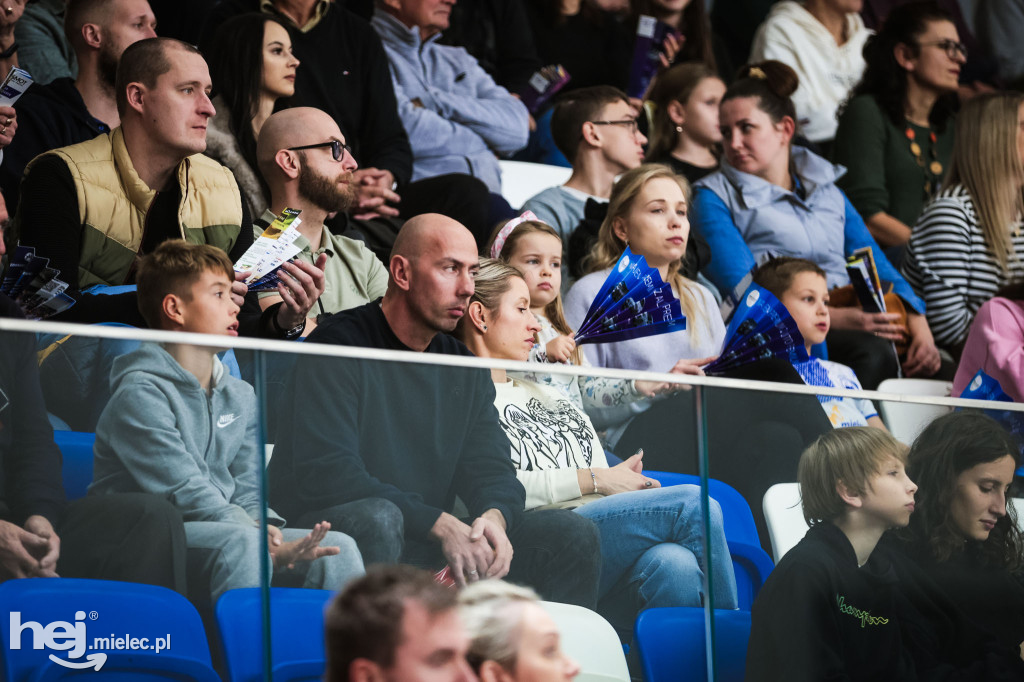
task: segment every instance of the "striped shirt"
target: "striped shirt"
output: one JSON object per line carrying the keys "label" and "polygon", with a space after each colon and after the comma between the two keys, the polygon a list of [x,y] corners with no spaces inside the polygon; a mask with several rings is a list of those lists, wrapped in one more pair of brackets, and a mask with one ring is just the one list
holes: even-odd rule
{"label": "striped shirt", "polygon": [[1019,222],[1011,236],[1015,256],[1010,256],[1005,273],[988,248],[970,195],[962,185],[956,185],[941,192],[924,210],[913,230],[902,266],[903,275],[917,293],[925,300],[928,322],[937,345],[954,348],[965,340],[974,316],[981,305],[994,296],[998,289],[1010,281],[1024,278],[1024,239]]}

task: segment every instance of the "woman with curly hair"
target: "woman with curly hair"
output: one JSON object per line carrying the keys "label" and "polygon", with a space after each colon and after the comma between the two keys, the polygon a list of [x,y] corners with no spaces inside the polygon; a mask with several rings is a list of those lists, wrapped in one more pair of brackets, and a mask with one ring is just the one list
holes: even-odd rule
{"label": "woman with curly hair", "polygon": [[975,627],[1014,649],[1024,641],[1024,544],[1012,507],[1006,503],[1020,447],[1013,437],[994,420],[980,413],[957,411],[935,420],[916,439],[908,456],[907,472],[920,485],[916,498],[916,509],[904,534],[904,554],[919,566],[935,584],[944,597],[953,603]]}
{"label": "woman with curly hair", "polygon": [[913,2],[893,9],[879,32],[866,43],[864,50],[866,69],[849,102],[840,110],[833,151],[833,160],[848,170],[836,183],[845,192],[875,238],[897,265],[916,221],[926,201],[937,192],[952,155],[954,129],[950,122],[957,105],[958,76],[968,54],[949,15],[932,2]]}

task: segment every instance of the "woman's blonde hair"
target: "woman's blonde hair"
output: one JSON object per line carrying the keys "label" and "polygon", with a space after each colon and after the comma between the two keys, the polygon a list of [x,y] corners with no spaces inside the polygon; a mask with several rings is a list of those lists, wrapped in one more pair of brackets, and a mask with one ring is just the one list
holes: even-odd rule
{"label": "woman's blonde hair", "polygon": [[[516,249],[516,245],[521,238],[532,233],[541,233],[556,237],[561,245],[561,238],[557,231],[549,225],[540,221],[530,220],[518,224],[508,235],[497,258],[504,263],[509,263]],[[561,298],[561,292],[557,290],[555,298],[544,307],[543,312],[545,317],[559,333],[570,337],[575,333],[566,320]],[[577,346],[570,356],[571,364],[582,365],[582,353]],[[498,234],[503,226],[499,225],[494,231],[486,247],[487,254],[491,252],[491,248]]]}
{"label": "woman's blonde hair", "polygon": [[944,188],[960,184],[966,188],[971,197],[987,247],[1005,273],[1010,259],[1017,259],[1011,239],[1011,231],[1021,219],[1024,212],[1024,198],[1020,186],[1024,179],[1024,166],[1018,153],[1019,109],[1024,100],[1024,93],[1000,92],[974,96],[964,104],[956,119],[955,141],[952,162],[944,183]]}
{"label": "woman's blonde hair", "polygon": [[[511,280],[515,278],[524,279],[523,275],[517,268],[495,259],[480,257],[479,262],[479,268],[474,280],[474,293],[470,299],[469,303],[478,302],[488,311],[496,311],[500,304],[501,298],[511,289]],[[466,341],[466,328],[468,315],[464,315],[460,318],[453,335],[461,340]]]}
{"label": "woman's blonde hair", "polygon": [[711,66],[703,62],[687,62],[674,65],[658,76],[647,99],[654,105],[651,133],[651,142],[647,154],[649,158],[659,158],[670,153],[675,147],[679,133],[676,129],[676,124],[668,113],[668,108],[672,102],[677,102],[685,106],[699,85],[705,80],[711,78],[719,79],[717,73]]}
{"label": "woman's blonde hair", "polygon": [[494,661],[507,671],[514,671],[522,628],[522,611],[524,606],[530,604],[539,605],[539,597],[532,589],[515,585],[498,580],[484,580],[472,584],[462,590],[459,596],[460,617],[471,640],[466,660],[478,673],[483,662],[489,660]]}
{"label": "woman's blonde hair", "polygon": [[[644,164],[623,174],[613,187],[606,216],[600,227],[597,239],[591,251],[583,262],[583,271],[588,273],[609,269],[616,263],[626,248],[626,243],[615,234],[614,225],[617,220],[625,220],[637,197],[649,181],[663,178],[677,183],[689,204],[690,190],[687,180],[677,175],[667,166],[660,164]],[[692,332],[698,320],[701,326],[708,322],[698,301],[697,284],[683,276],[680,271],[682,263],[682,257],[669,265],[666,281],[672,286],[679,298],[681,309],[688,321],[690,331],[691,344],[697,345],[699,335]]]}

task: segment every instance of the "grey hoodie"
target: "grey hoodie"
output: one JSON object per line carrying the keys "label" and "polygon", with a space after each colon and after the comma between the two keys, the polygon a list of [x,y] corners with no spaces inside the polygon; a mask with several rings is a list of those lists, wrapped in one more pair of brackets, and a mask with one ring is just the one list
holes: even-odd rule
{"label": "grey hoodie", "polygon": [[185,521],[214,521],[256,526],[260,508],[259,469],[263,462],[262,446],[257,440],[255,392],[249,384],[228,375],[222,364],[214,358],[213,388],[209,398],[194,376],[185,370],[158,344],[145,344],[138,350],[115,360],[111,378],[113,395],[99,419],[94,454],[94,479],[88,493],[146,492],[164,497],[180,509]]}

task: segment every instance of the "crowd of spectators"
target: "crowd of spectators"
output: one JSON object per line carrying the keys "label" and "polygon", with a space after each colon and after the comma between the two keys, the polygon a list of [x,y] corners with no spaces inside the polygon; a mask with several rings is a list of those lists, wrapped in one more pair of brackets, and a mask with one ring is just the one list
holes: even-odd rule
{"label": "crowd of spectators", "polygon": [[[978,0],[976,15],[955,2],[619,0],[194,0],[0,0],[0,75],[17,65],[36,81],[13,106],[0,106],[0,255],[25,245],[58,271],[75,303],[56,320],[407,352],[407,362],[349,360],[302,353],[262,365],[212,345],[149,343],[113,359],[95,430],[93,481],[85,498],[67,502],[37,366],[47,360],[26,335],[4,334],[0,378],[0,577],[101,577],[166,585],[208,608],[227,590],[259,584],[263,563],[277,584],[344,590],[327,613],[328,679],[419,679],[425,664],[453,680],[533,679],[524,670],[577,675],[537,598],[596,609],[629,645],[637,612],[656,606],[738,607],[737,587],[718,503],[702,511],[698,487],[661,485],[644,468],[696,474],[703,449],[715,473],[746,497],[767,547],[761,497],[773,483],[800,479],[809,534],[774,570],[753,610],[748,679],[1021,679],[1024,653],[1024,545],[1007,502],[1021,445],[994,420],[968,411],[935,420],[907,452],[890,436],[871,401],[808,395],[684,391],[669,383],[575,377],[548,371],[555,364],[700,376],[727,340],[723,311],[753,281],[776,296],[796,322],[809,360],[761,359],[725,377],[857,390],[902,375],[952,380],[956,395],[983,369],[1015,400],[1024,400],[1024,96],[1011,36],[1024,25],[1013,2]],[[661,335],[577,347],[573,334],[626,249],[655,269],[679,301],[687,327]],[[251,291],[233,265],[286,208],[300,211],[296,255],[271,290]],[[568,164],[569,179],[511,207],[503,195],[500,158]],[[854,293],[846,259],[869,249],[886,295],[887,312],[865,311]],[[665,25],[655,78],[641,94],[630,71],[636,37],[653,18]],[[541,109],[526,106],[535,71],[551,63],[572,76],[562,93]],[[531,362],[530,372],[434,364],[437,355]],[[270,385],[273,454],[265,463],[257,395]],[[18,302],[0,294],[0,317],[23,317]],[[722,12],[730,3],[752,9],[743,19]]]}

